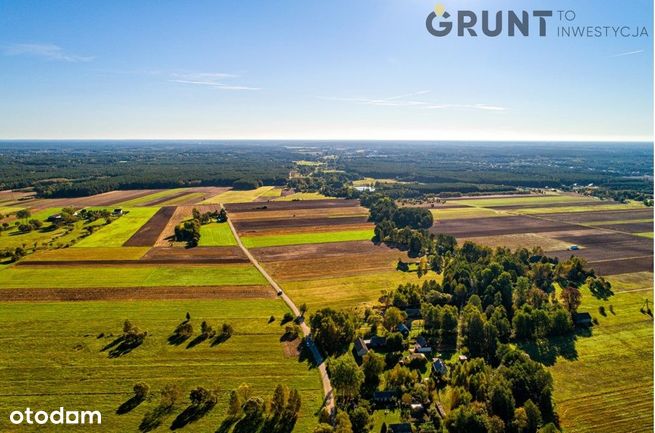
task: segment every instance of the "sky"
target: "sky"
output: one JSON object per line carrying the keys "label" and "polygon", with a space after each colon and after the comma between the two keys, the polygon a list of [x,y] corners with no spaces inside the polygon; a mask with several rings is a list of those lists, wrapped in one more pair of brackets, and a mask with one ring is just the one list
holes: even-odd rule
{"label": "sky", "polygon": [[[0,0],[0,139],[301,139],[653,141],[653,1],[644,0],[544,0],[442,0],[452,19],[458,10],[491,11],[573,10],[577,16],[573,22],[561,22],[557,13],[547,21],[547,37],[539,37],[533,20],[530,37],[458,37],[455,32],[445,37],[435,37],[426,30],[426,18],[439,2],[431,0],[278,0],[265,2],[249,0],[77,0]],[[557,38],[557,26],[589,26],[624,25],[632,29],[646,27],[648,37]]]}

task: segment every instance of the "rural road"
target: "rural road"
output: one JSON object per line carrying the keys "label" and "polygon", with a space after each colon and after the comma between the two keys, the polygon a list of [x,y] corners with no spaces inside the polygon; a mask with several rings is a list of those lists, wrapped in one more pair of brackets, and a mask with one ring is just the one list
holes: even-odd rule
{"label": "rural road", "polygon": [[[333,389],[327,371],[326,364],[310,336],[310,329],[304,320],[299,324],[306,339],[307,347],[312,354],[315,362],[319,369],[324,395],[324,407],[328,409],[329,413],[332,415],[335,409],[333,394]],[[279,297],[283,299],[286,304],[291,310],[296,317],[300,317],[300,312],[295,303],[291,300],[277,283],[260,264],[247,248],[243,244],[229,216],[227,221],[238,245],[250,261],[265,278],[277,293],[282,293]]]}

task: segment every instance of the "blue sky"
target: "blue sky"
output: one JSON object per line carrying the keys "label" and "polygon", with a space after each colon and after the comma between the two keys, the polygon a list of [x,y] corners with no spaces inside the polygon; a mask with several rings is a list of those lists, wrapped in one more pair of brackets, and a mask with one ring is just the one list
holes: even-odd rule
{"label": "blue sky", "polygon": [[181,1],[92,0],[64,1],[0,0],[0,138],[233,138],[487,140],[653,140],[653,6],[650,0],[607,1],[442,0],[450,14],[459,9],[488,10],[527,9],[575,10],[577,18],[571,25],[610,25],[645,26],[650,36],[639,38],[557,38],[558,17],[548,20],[548,37],[433,37],[425,29],[425,19],[438,1],[408,0]]}

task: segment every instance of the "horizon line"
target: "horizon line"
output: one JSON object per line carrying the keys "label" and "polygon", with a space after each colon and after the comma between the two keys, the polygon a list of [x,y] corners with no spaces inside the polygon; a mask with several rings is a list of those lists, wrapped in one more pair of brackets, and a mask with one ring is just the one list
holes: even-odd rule
{"label": "horizon line", "polygon": [[467,139],[463,138],[453,139],[414,139],[392,138],[388,139],[362,138],[256,138],[159,138],[155,137],[151,138],[103,138],[96,137],[92,138],[0,138],[0,142],[15,141],[168,141],[172,142],[177,141],[258,141],[262,142],[271,141],[312,141],[335,142],[346,141],[369,142],[396,142],[400,141],[411,142],[482,142],[486,143],[490,142],[519,143],[543,143],[547,142],[560,143],[618,143],[622,142],[631,143],[655,143],[655,137],[638,139],[632,138],[596,139],[591,138],[587,139],[550,139],[546,138],[542,139],[518,139],[514,138],[510,139]]}

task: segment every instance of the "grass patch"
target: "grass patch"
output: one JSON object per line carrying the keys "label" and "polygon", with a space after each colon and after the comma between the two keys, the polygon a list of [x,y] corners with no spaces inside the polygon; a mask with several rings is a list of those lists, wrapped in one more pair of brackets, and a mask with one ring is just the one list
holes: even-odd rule
{"label": "grass patch", "polygon": [[157,205],[162,206],[166,206],[179,205],[187,202],[193,200],[198,200],[204,197],[205,194],[198,192],[194,193],[190,193],[177,197],[173,198]]}
{"label": "grass patch", "polygon": [[548,237],[542,234],[530,233],[522,233],[518,234],[513,234],[490,236],[466,238],[462,238],[461,241],[467,240],[494,248],[499,247],[507,247],[511,249],[526,248],[530,249],[539,246],[545,251],[555,251],[568,249],[571,245],[571,243]]}
{"label": "grass patch", "polygon": [[313,192],[299,192],[275,199],[275,201],[292,201],[313,200],[329,199],[331,198],[319,193]]}
{"label": "grass patch", "polygon": [[562,213],[566,213],[587,212],[591,215],[595,212],[610,211],[623,210],[642,209],[647,208],[640,202],[631,202],[623,204],[619,203],[602,205],[588,206],[567,206],[559,207],[537,208],[514,209],[513,212],[524,214],[539,214]]}
{"label": "grass patch", "polygon": [[475,218],[492,217],[499,217],[508,216],[508,214],[504,212],[491,209],[474,207],[464,207],[462,208],[454,208],[430,209],[435,221],[445,220]]}
{"label": "grass patch", "polygon": [[641,233],[637,233],[634,235],[638,236],[653,239],[654,237],[654,233],[652,232],[645,232]]}
{"label": "grass patch", "polygon": [[590,201],[597,201],[597,200],[582,196],[570,195],[536,195],[534,196],[523,196],[495,198],[461,199],[448,201],[450,203],[454,203],[480,207],[508,206],[521,205],[529,205],[555,203],[578,202],[587,200]]}
{"label": "grass patch", "polygon": [[150,247],[113,247],[107,248],[100,247],[87,249],[67,248],[44,251],[40,251],[25,258],[26,261],[65,261],[88,260],[138,260],[146,254]]}
{"label": "grass patch", "polygon": [[5,216],[7,216],[25,208],[17,207],[12,207],[0,206],[0,215]]}
{"label": "grass patch", "polygon": [[607,221],[589,222],[585,222],[584,225],[618,225],[623,224],[640,223],[653,222],[653,219],[634,219],[632,220],[617,220]]}
{"label": "grass patch", "polygon": [[251,202],[275,188],[272,186],[265,186],[252,190],[233,190],[227,191],[212,197],[202,202],[202,204],[233,203]]}
{"label": "grass patch", "polygon": [[401,272],[393,270],[339,278],[330,277],[299,281],[290,281],[278,280],[285,291],[297,304],[306,303],[310,310],[324,307],[343,308],[348,309],[363,305],[376,303],[384,290],[396,289],[398,285],[408,283],[421,283],[426,280],[431,279],[441,280],[440,276],[432,272],[420,279],[415,272]]}
{"label": "grass patch", "polygon": [[[571,359],[558,358],[551,370],[554,378],[554,396],[563,426],[567,432],[611,433],[623,431],[639,432],[649,432],[653,430],[653,318],[639,311],[647,298],[653,310],[652,273],[641,273],[608,277],[614,284],[615,295],[607,301],[594,299],[585,288],[583,302],[579,310],[588,312],[600,323],[593,327],[591,337],[578,337],[575,343],[575,351]],[[605,306],[605,315],[600,314],[599,306]],[[640,286],[646,290],[634,291],[636,286]]]}
{"label": "grass patch", "polygon": [[0,289],[9,288],[64,288],[121,287],[194,286],[249,285],[257,285],[266,284],[266,280],[252,265],[215,265],[211,266],[177,265],[134,265],[93,267],[89,266],[47,267],[9,267],[0,271]]}
{"label": "grass patch", "polygon": [[125,207],[142,206],[152,201],[165,198],[179,193],[185,190],[184,188],[178,188],[174,189],[168,189],[160,191],[140,197],[125,201],[114,206],[116,207]]}
{"label": "grass patch", "polygon": [[[278,382],[300,390],[303,404],[295,432],[311,432],[317,422],[314,416],[322,401],[322,390],[318,372],[295,358],[286,357],[279,339],[283,332],[279,320],[287,310],[283,303],[277,300],[188,301],[43,303],[0,303],[0,330],[4,345],[0,358],[3,373],[0,377],[0,412],[7,414],[16,408],[35,407],[50,410],[63,406],[71,410],[94,409],[102,412],[102,426],[85,425],[85,432],[139,432],[138,427],[145,414],[157,406],[159,399],[157,394],[167,383],[175,383],[183,389],[182,401],[156,431],[169,431],[173,420],[189,405],[188,394],[194,387],[201,386],[218,390],[218,404],[204,417],[180,430],[184,432],[214,432],[225,418],[230,391],[243,383],[251,384],[255,395],[269,398]],[[216,328],[228,322],[234,327],[234,335],[225,342],[212,346],[208,340],[188,350],[187,343],[172,346],[166,339],[184,318],[188,311],[195,332],[189,341],[199,334],[200,324],[204,319]],[[117,358],[109,358],[101,349],[116,337],[98,337],[101,333],[119,335],[125,318],[149,333],[143,344],[128,354]],[[125,414],[116,415],[117,408],[132,396],[132,385],[143,380],[150,385],[153,396]],[[61,425],[23,426],[22,431],[52,433],[63,431]],[[268,319],[272,315],[279,319],[269,324]],[[8,425],[4,417],[0,425]]]}
{"label": "grass patch", "polygon": [[275,197],[280,197],[282,193],[282,189],[278,187],[269,190],[260,195],[260,197],[272,198]]}
{"label": "grass patch", "polygon": [[79,247],[120,247],[146,223],[160,208],[154,207],[142,207],[140,208],[134,208],[126,209],[127,213],[117,219],[110,224],[105,226],[74,246]]}
{"label": "grass patch", "polygon": [[209,223],[211,224],[202,225],[200,229],[200,237],[199,246],[235,246],[237,243],[231,230],[228,223]]}
{"label": "grass patch", "polygon": [[365,229],[363,230],[339,231],[327,232],[301,233],[274,235],[270,235],[243,237],[242,240],[245,246],[249,248],[254,248],[274,246],[293,245],[321,243],[341,242],[363,240],[370,240],[373,236],[373,229]]}

